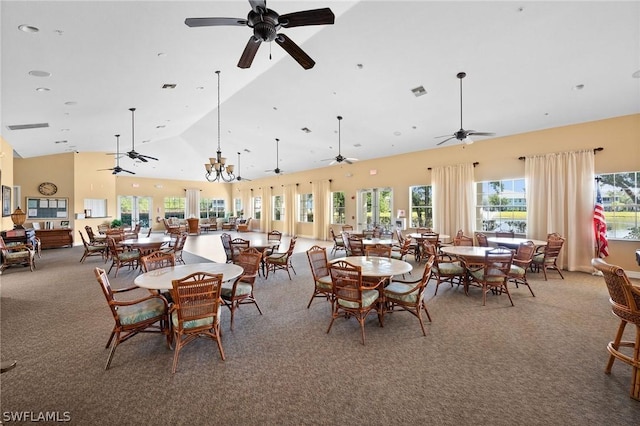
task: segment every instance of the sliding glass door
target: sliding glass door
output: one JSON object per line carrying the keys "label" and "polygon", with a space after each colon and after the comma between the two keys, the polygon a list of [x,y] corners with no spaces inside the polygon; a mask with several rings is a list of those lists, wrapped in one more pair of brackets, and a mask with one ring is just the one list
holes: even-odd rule
{"label": "sliding glass door", "polygon": [[118,206],[119,216],[124,226],[129,226],[133,227],[137,224],[140,223],[142,229],[146,231],[149,227],[151,222],[150,223],[152,208],[152,197],[124,196],[118,196]]}

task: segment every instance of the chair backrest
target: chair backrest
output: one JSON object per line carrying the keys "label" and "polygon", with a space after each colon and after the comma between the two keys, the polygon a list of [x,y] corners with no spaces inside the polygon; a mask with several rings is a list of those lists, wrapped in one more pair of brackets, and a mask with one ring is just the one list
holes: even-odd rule
{"label": "chair backrest", "polygon": [[476,240],[479,247],[489,247],[487,237],[484,233],[476,232],[475,235]]}
{"label": "chair backrest", "polygon": [[518,266],[525,268],[531,263],[535,250],[535,244],[531,241],[527,241],[520,244],[513,258],[512,263]]}
{"label": "chair backrest", "polygon": [[364,245],[362,239],[353,235],[348,238],[349,242],[350,254],[352,256],[361,256],[365,255],[364,250]]}
{"label": "chair backrest", "polygon": [[459,229],[456,234],[455,238],[459,238],[465,235],[464,234],[464,233],[462,229]]}
{"label": "chair backrest", "polygon": [[287,251],[287,256],[289,257],[292,255],[295,248],[296,243],[297,239],[297,236],[294,235],[291,239],[288,250]]}
{"label": "chair backrest", "polygon": [[343,225],[342,227],[342,231],[353,231],[353,226],[351,225]]}
{"label": "chair backrest", "polygon": [[97,266],[94,270],[95,275],[97,280],[100,285],[107,302],[112,312],[114,318],[119,324],[119,317],[118,313],[117,308],[114,304],[114,294],[109,281],[106,270],[98,267]]}
{"label": "chair backrest", "polygon": [[331,238],[332,238],[334,242],[338,243],[342,241],[342,239],[341,241],[342,236],[338,237],[335,233],[335,232],[331,226],[330,228],[329,227],[330,231]]}
{"label": "chair backrest", "polygon": [[390,258],[392,249],[391,246],[377,244],[375,245],[365,247],[365,255],[368,257],[385,257]]}
{"label": "chair backrest", "polygon": [[473,239],[469,237],[462,235],[462,236],[454,238],[454,246],[473,246]]}
{"label": "chair backrest", "polygon": [[351,253],[351,250],[349,238],[349,234],[348,233],[343,231],[341,234],[347,254],[348,255],[352,254]]}
{"label": "chair backrest", "polygon": [[411,248],[412,242],[410,238],[405,238],[401,244],[400,249],[400,258],[403,259],[409,252]]}
{"label": "chair backrest", "polygon": [[484,280],[490,282],[494,282],[497,280],[502,279],[506,280],[508,277],[513,257],[513,253],[511,250],[503,248],[496,248],[492,250],[488,250],[485,254],[484,265]]}
{"label": "chair backrest", "polygon": [[107,236],[106,240],[109,251],[114,258],[118,258],[119,256],[120,251],[116,243],[116,239],[115,238],[111,236]]}
{"label": "chair backrest", "polygon": [[143,271],[146,272],[166,267],[175,266],[176,262],[174,253],[161,251],[155,251],[147,255],[143,256],[140,259]]}
{"label": "chair backrest", "polygon": [[557,258],[563,246],[564,242],[564,238],[558,236],[558,234],[550,234],[547,240],[547,244],[544,249],[544,257],[546,261],[549,261]]}
{"label": "chair backrest", "polygon": [[121,241],[124,237],[124,231],[121,229],[110,229],[106,231],[106,234],[107,238],[112,238],[117,241]]}
{"label": "chair backrest", "polygon": [[93,243],[95,239],[95,235],[93,230],[91,226],[87,225],[85,226],[85,230],[89,239],[89,241]]}
{"label": "chair backrest", "polygon": [[426,232],[421,234],[422,239],[428,241],[432,244],[438,246],[439,242],[439,233],[430,232]]}
{"label": "chair backrest", "polygon": [[240,266],[243,268],[243,272],[240,277],[240,281],[249,283],[253,283],[258,275],[262,257],[262,253],[255,248],[248,248],[240,251],[235,258],[235,264]]}
{"label": "chair backrest", "polygon": [[370,229],[372,230],[363,230],[362,232],[362,236],[365,238],[370,239],[374,238],[374,230]]}
{"label": "chair backrest", "polygon": [[[362,280],[361,267],[349,263],[345,261],[338,261],[330,264],[329,269],[332,281],[333,293],[339,304],[343,306],[349,306],[362,307]],[[348,303],[340,303],[340,301],[346,302]]]}
{"label": "chair backrest", "polygon": [[276,230],[273,230],[269,232],[267,236],[268,241],[281,241],[282,237],[282,233],[281,232]]}
{"label": "chair backrest", "polygon": [[426,254],[426,256],[435,258],[434,259],[434,261],[437,265],[437,258],[438,260],[437,251],[437,246],[433,244],[429,241],[424,239],[421,243],[421,251]]}
{"label": "chair backrest", "polygon": [[230,235],[226,233],[222,233],[220,237],[226,256],[227,262],[231,262],[233,258],[233,254],[230,243],[232,239]]}
{"label": "chair backrest", "polygon": [[396,228],[395,231],[398,242],[401,243],[405,240],[405,238],[402,233],[402,231],[398,228]]}
{"label": "chair backrest", "polygon": [[[201,331],[210,330],[212,326],[210,321],[199,321],[212,318],[214,323],[219,321],[218,314],[223,276],[222,274],[214,274],[203,272],[196,272],[180,279],[172,280],[172,287],[171,294],[177,314],[178,321],[176,326],[178,330],[183,330],[185,322],[189,322],[192,326],[189,327],[189,334],[196,334]],[[198,326],[199,322],[203,325]]]}
{"label": "chair backrest", "polygon": [[317,281],[321,278],[329,275],[329,271],[327,257],[326,248],[314,245],[306,252],[314,280]]}
{"label": "chair backrest", "polygon": [[236,238],[230,241],[230,246],[232,253],[233,258],[235,264],[235,260],[238,255],[242,250],[247,249],[250,247],[250,242],[251,241],[240,238]]}
{"label": "chair backrest", "polygon": [[433,229],[432,228],[424,227],[420,227],[416,228],[416,233],[423,234],[434,233]]}
{"label": "chair backrest", "polygon": [[515,232],[513,231],[496,231],[495,235],[496,237],[513,238],[515,237]]}
{"label": "chair backrest", "polygon": [[188,232],[181,232],[181,233],[177,235],[173,250],[175,252],[179,252],[183,250],[188,236]]}
{"label": "chair backrest", "polygon": [[106,234],[106,233],[109,229],[109,225],[105,224],[100,224],[97,226],[99,234]]}
{"label": "chair backrest", "polygon": [[436,255],[433,254],[428,256],[423,273],[421,281],[421,287],[418,296],[417,300],[419,304],[422,299],[422,295],[428,283],[431,276],[431,271],[435,261]]}
{"label": "chair backrest", "polygon": [[616,265],[609,264],[600,258],[593,258],[591,263],[594,268],[602,273],[610,296],[610,301],[614,314],[629,318],[626,314],[636,316],[640,315],[640,287],[633,285],[630,281],[623,268]]}
{"label": "chair backrest", "polygon": [[85,249],[89,249],[89,245],[80,229],[78,231],[79,233],[83,244],[85,248]]}

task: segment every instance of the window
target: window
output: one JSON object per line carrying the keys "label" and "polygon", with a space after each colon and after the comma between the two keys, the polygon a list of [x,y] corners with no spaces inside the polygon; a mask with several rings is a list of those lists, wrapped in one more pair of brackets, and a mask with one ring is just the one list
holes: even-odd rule
{"label": "window", "polygon": [[273,197],[273,219],[277,221],[285,220],[284,219],[285,210],[284,208],[283,201],[283,197],[279,195],[277,195]]}
{"label": "window", "polygon": [[312,194],[301,194],[299,198],[300,203],[299,206],[299,210],[300,214],[299,219],[300,222],[313,222],[313,199]]}
{"label": "window", "polygon": [[476,230],[489,231],[487,232],[500,231],[513,231],[520,234],[526,234],[527,210],[525,192],[525,179],[511,179],[509,180],[477,182]]}
{"label": "window", "polygon": [[200,198],[200,219],[219,218],[225,218],[225,201],[222,199],[214,199]]}
{"label": "window", "polygon": [[243,209],[242,202],[241,198],[236,198],[235,200],[234,198],[235,213],[237,217],[239,217],[243,216]]}
{"label": "window", "polygon": [[336,224],[346,224],[345,207],[345,196],[344,192],[332,192],[332,201],[331,210],[332,214],[331,223]]}
{"label": "window", "polygon": [[418,228],[419,227],[424,227],[433,228],[433,216],[432,193],[432,186],[414,186],[410,187],[410,227]]}
{"label": "window", "polygon": [[186,198],[182,197],[165,197],[164,202],[164,206],[165,218],[178,217],[176,218],[185,219],[185,212]]}
{"label": "window", "polygon": [[640,240],[640,171],[630,172],[607,174],[600,175],[600,188],[607,227],[607,237],[610,239],[625,239]]}
{"label": "window", "polygon": [[256,220],[260,220],[261,216],[261,197],[254,197],[253,202],[253,216]]}

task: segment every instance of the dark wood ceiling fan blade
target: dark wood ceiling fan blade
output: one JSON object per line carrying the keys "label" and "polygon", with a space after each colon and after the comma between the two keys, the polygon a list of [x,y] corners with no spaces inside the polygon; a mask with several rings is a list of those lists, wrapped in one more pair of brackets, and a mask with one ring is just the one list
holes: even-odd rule
{"label": "dark wood ceiling fan blade", "polygon": [[211,17],[206,18],[189,18],[185,19],[185,24],[190,27],[222,26],[247,26],[247,20],[242,18],[231,18]]}
{"label": "dark wood ceiling fan blade", "polygon": [[330,25],[335,23],[335,16],[330,8],[321,8],[312,10],[302,11],[281,15],[280,15],[278,20],[282,27],[288,28],[300,26],[319,25]]}
{"label": "dark wood ceiling fan blade", "polygon": [[239,61],[237,66],[244,69],[249,68],[251,65],[259,47],[262,41],[254,36],[252,35],[247,43]]}
{"label": "dark wood ceiling fan blade", "polygon": [[261,8],[263,10],[266,10],[266,1],[264,0],[249,0],[249,2],[254,12],[259,13]]}
{"label": "dark wood ceiling fan blade", "polygon": [[140,159],[142,161],[146,162],[148,158],[149,159],[152,160],[159,161],[158,158],[153,157],[151,156],[140,154],[138,154],[138,159]]}
{"label": "dark wood ceiling fan blade", "polygon": [[296,44],[289,38],[283,34],[278,34],[275,40],[282,48],[286,51],[305,69],[310,69],[315,65],[315,61],[310,57]]}
{"label": "dark wood ceiling fan blade", "polygon": [[490,132],[478,132],[471,130],[466,134],[470,135],[487,136],[494,136],[495,134],[496,133]]}
{"label": "dark wood ceiling fan blade", "polygon": [[438,143],[437,146],[441,145],[450,140],[455,138],[455,136],[452,136]]}
{"label": "dark wood ceiling fan blade", "polygon": [[123,169],[120,171],[125,172],[131,174],[135,174],[135,172],[130,171]]}

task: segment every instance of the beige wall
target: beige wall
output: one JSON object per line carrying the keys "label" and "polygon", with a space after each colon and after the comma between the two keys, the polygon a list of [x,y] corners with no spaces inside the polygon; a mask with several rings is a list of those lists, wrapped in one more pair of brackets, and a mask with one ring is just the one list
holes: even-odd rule
{"label": "beige wall", "polygon": [[[0,136],[0,184],[13,187],[14,182],[13,148]],[[1,230],[13,229],[13,223],[10,216],[2,217],[0,212],[0,226]],[[17,206],[12,204],[11,211],[13,212]]]}
{"label": "beige wall", "polygon": [[[108,172],[96,172],[96,169],[113,167],[113,159],[103,154],[71,154],[16,160],[14,182],[24,187],[22,196],[37,195],[37,184],[46,181],[69,183],[73,188],[69,195],[77,212],[81,211],[84,197],[98,198],[94,194],[103,194],[109,201],[109,214],[115,217],[116,195],[153,196],[154,216],[164,216],[162,200],[166,196],[184,196],[184,189],[200,188],[202,197],[225,198],[229,207],[241,188],[252,188],[256,191],[266,186],[273,187],[272,195],[282,194],[282,185],[299,183],[298,193],[311,192],[311,182],[321,179],[332,179],[332,191],[345,191],[347,198],[347,218],[356,217],[356,191],[363,188],[390,187],[394,190],[393,209],[409,209],[409,186],[431,183],[430,167],[473,162],[479,163],[475,169],[475,177],[477,181],[524,177],[524,162],[517,157],[556,152],[603,147],[604,151],[597,153],[595,160],[595,173],[604,173],[640,170],[640,114],[632,115],[488,140],[479,140],[468,146],[452,141],[450,145],[438,149],[393,156],[381,159],[325,167],[308,171],[258,179],[227,185],[214,184],[203,181],[172,181],[112,175]],[[633,253],[640,245],[637,241],[610,241],[611,255],[606,259],[629,270],[640,272],[640,267],[634,262]],[[311,224],[299,224],[296,232],[302,236],[312,235]],[[75,222],[74,229],[86,223],[94,224],[97,219]],[[67,168],[64,173],[73,172],[74,177],[62,177],[63,168]],[[390,138],[389,144],[398,144],[398,138]],[[279,224],[274,222],[270,229],[280,229]],[[3,219],[3,229],[11,228]],[[46,170],[57,169],[51,174]],[[66,155],[74,159],[67,161]],[[357,152],[349,154],[357,157]]]}

